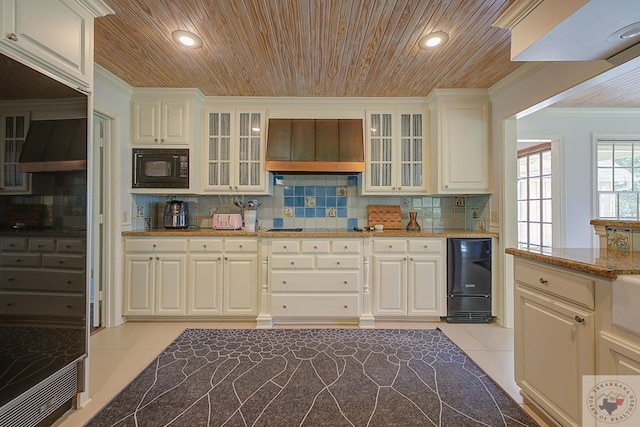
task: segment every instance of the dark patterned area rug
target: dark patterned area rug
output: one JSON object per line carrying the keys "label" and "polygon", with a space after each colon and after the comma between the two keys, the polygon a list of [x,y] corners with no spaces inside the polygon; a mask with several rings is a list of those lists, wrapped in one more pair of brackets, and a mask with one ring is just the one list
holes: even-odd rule
{"label": "dark patterned area rug", "polygon": [[226,329],[187,329],[88,423],[88,427],[101,426],[333,426],[536,426],[535,421],[439,330],[369,329],[272,329],[268,330]]}

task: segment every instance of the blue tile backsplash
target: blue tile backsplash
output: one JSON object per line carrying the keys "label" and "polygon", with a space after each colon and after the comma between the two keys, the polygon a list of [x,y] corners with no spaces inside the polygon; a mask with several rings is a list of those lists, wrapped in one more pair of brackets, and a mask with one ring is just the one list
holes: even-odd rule
{"label": "blue tile backsplash", "polygon": [[[358,175],[278,175],[274,179],[273,196],[234,196],[246,203],[252,199],[261,205],[258,211],[258,229],[266,229],[274,227],[333,228],[367,227],[368,205],[400,205],[404,227],[409,222],[409,211],[418,211],[418,222],[424,231],[436,231],[444,229],[485,230],[489,224],[490,210],[488,195],[470,196],[359,196]],[[132,229],[161,228],[164,205],[168,199],[188,200],[191,226],[210,227],[212,213],[232,213],[241,211],[233,203],[233,195],[183,196],[133,195],[133,214]]]}

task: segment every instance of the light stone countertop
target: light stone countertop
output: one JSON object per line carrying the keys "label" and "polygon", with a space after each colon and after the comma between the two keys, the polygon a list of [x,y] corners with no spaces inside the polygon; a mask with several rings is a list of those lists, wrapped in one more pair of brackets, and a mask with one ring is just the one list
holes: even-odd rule
{"label": "light stone countertop", "polygon": [[371,231],[365,231],[361,232],[344,230],[318,229],[299,232],[270,232],[266,231],[250,232],[242,230],[217,230],[206,228],[199,229],[154,229],[147,231],[126,231],[122,232],[122,236],[127,237],[196,237],[225,237],[229,236],[240,237],[281,238],[351,238],[374,237],[400,237],[405,238],[409,237],[456,238],[495,238],[499,237],[499,233],[485,232],[480,232],[460,230],[444,230],[440,232],[419,232],[400,230],[385,230],[381,232]]}
{"label": "light stone countertop", "polygon": [[618,250],[603,248],[554,248],[544,252],[538,249],[528,249],[506,248],[505,253],[527,259],[607,278],[614,279],[621,275],[633,275],[640,274],[640,252]]}

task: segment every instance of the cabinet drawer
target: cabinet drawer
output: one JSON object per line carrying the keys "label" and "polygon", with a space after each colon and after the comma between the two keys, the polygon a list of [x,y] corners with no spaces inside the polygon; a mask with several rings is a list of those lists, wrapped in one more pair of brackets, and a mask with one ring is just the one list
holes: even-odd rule
{"label": "cabinet drawer", "polygon": [[328,254],[330,251],[330,245],[328,241],[302,241],[301,248],[302,246],[302,252],[305,253]]}
{"label": "cabinet drawer", "polygon": [[205,253],[207,252],[218,253],[223,251],[223,239],[189,239],[189,252],[198,252]]}
{"label": "cabinet drawer", "polygon": [[324,295],[307,294],[303,295],[272,295],[272,315],[277,318],[290,317],[301,317],[326,318],[333,317],[337,318],[356,317],[359,315],[359,299],[358,295]]}
{"label": "cabinet drawer", "polygon": [[276,254],[280,254],[287,253],[296,254],[300,252],[300,242],[296,241],[288,240],[275,240],[271,242],[271,253]]}
{"label": "cabinet drawer", "polygon": [[5,315],[33,315],[38,316],[85,317],[85,303],[84,295],[70,294],[57,294],[45,292],[41,293],[17,292],[12,292],[0,292],[0,299],[4,302],[0,306],[0,314]]}
{"label": "cabinet drawer", "polygon": [[428,239],[430,240],[423,239],[417,240],[413,239],[408,241],[409,249],[409,253],[444,253],[444,245],[442,240],[438,239]]}
{"label": "cabinet drawer", "polygon": [[29,251],[38,252],[53,252],[55,248],[55,241],[51,239],[32,239],[34,238],[28,240],[28,247]]}
{"label": "cabinet drawer", "polygon": [[51,291],[84,292],[86,285],[86,281],[84,272],[59,271],[43,270],[15,269],[3,269],[0,278],[0,289],[9,290],[28,290]]}
{"label": "cabinet drawer", "polygon": [[566,272],[558,269],[531,263],[520,261],[515,262],[515,280],[521,283],[537,290],[559,296],[568,300],[586,307],[590,309],[594,309],[594,280],[586,277]]}
{"label": "cabinet drawer", "polygon": [[317,263],[318,269],[359,269],[360,265],[360,257],[349,257],[325,256],[327,257],[318,257]]}
{"label": "cabinet drawer", "polygon": [[47,254],[43,254],[43,267],[51,268],[70,269],[85,269],[85,255],[65,255]]}
{"label": "cabinet drawer", "polygon": [[314,257],[310,256],[305,257],[295,257],[291,258],[285,257],[271,257],[271,265],[272,269],[285,269],[292,270],[305,269],[310,270],[314,268]]}
{"label": "cabinet drawer", "polygon": [[253,239],[226,239],[224,244],[225,252],[257,253],[258,249],[258,244],[257,240]]}
{"label": "cabinet drawer", "polygon": [[356,239],[346,241],[332,241],[332,254],[359,254],[361,251],[361,245],[360,240]]}
{"label": "cabinet drawer", "polygon": [[127,239],[125,242],[125,250],[128,252],[186,252],[187,248],[187,239],[155,239],[151,240],[143,239]]}
{"label": "cabinet drawer", "polygon": [[406,252],[406,240],[394,240],[390,239],[380,240],[376,239],[373,243],[374,252],[383,253],[402,253]]}
{"label": "cabinet drawer", "polygon": [[41,263],[41,259],[42,255],[35,253],[21,253],[19,254],[5,253],[0,256],[0,265],[4,266],[33,267],[39,267]]}
{"label": "cabinet drawer", "polygon": [[58,252],[69,253],[85,253],[85,241],[78,239],[61,239],[56,241],[56,249]]}
{"label": "cabinet drawer", "polygon": [[9,238],[3,237],[1,241],[1,247],[2,251],[27,251],[27,238]]}
{"label": "cabinet drawer", "polygon": [[271,291],[277,292],[357,292],[359,288],[359,272],[280,272],[273,272],[271,276]]}

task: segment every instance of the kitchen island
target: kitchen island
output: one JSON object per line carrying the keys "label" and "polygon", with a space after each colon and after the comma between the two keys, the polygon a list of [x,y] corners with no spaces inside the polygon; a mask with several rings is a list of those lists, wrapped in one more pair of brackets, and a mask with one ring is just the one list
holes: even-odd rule
{"label": "kitchen island", "polygon": [[640,375],[640,330],[638,326],[637,303],[640,299],[640,252],[609,249],[573,248],[556,248],[547,250],[507,248],[505,253],[514,255],[515,297],[514,348],[516,381],[526,399],[563,426],[581,426],[589,423],[592,414],[585,410],[585,399],[582,394],[583,382],[588,389],[594,375]]}

